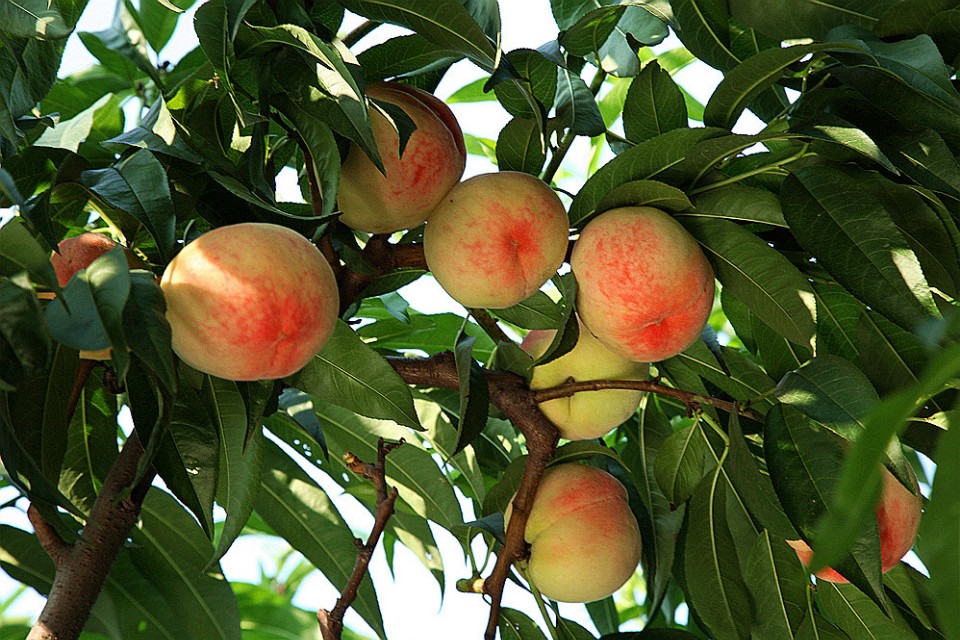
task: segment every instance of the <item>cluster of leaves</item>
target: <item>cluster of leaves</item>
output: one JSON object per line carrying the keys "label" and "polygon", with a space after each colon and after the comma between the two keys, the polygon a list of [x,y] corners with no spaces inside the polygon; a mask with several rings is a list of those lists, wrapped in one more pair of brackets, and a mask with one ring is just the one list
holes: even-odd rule
{"label": "cluster of leaves", "polygon": [[[948,464],[937,473],[917,550],[931,577],[903,565],[881,577],[877,528],[870,519],[884,463],[907,485],[920,457],[949,461],[960,445],[954,408],[960,355],[953,313],[960,284],[960,94],[957,90],[960,3],[949,0],[779,2],[695,0],[598,2],[551,0],[559,37],[536,50],[501,51],[496,0],[210,0],[197,9],[193,23],[200,45],[174,64],[156,62],[189,2],[119,2],[111,29],[79,36],[99,65],[57,80],[60,57],[85,1],[0,3],[0,203],[19,214],[0,228],[0,481],[17,487],[68,542],[74,541],[118,452],[119,415],[128,410],[146,451],[139,477],[155,469],[169,491],[151,489],[130,546],[121,550],[87,629],[112,638],[240,638],[241,619],[273,596],[222,580],[217,564],[239,535],[255,532],[282,537],[341,589],[353,569],[353,532],[312,475],[315,467],[373,509],[372,487],[348,473],[343,452],[374,460],[378,437],[409,443],[391,453],[386,477],[401,495],[383,539],[390,558],[397,542],[412,550],[443,586],[444,568],[429,521],[453,533],[478,568],[470,542],[481,534],[494,550],[525,460],[522,436],[486,397],[485,375],[494,369],[523,375],[532,364],[512,343],[455,314],[420,314],[395,291],[424,274],[416,265],[379,273],[364,248],[367,239],[335,221],[339,165],[349,141],[377,160],[363,84],[393,78],[432,90],[455,62],[466,59],[488,73],[482,84],[462,88],[455,100],[495,99],[511,117],[495,141],[471,138],[471,148],[506,168],[554,180],[575,137],[590,137],[596,155],[586,177],[563,176],[574,231],[609,207],[646,204],[672,212],[703,246],[721,286],[711,328],[703,342],[654,367],[661,383],[750,408],[741,416],[704,403],[695,407],[650,395],[633,418],[600,442],[563,445],[555,460],[584,460],[611,470],[627,484],[643,535],[645,599],[619,611],[611,598],[587,607],[604,638],[952,638],[960,627],[960,546],[953,535],[960,477]],[[303,371],[283,382],[235,383],[192,372],[174,360],[155,278],[183,242],[214,226],[252,220],[284,224],[331,246],[346,270],[373,275],[322,352]],[[504,327],[560,330],[547,359],[562,354],[575,336],[575,282],[567,275],[519,306],[494,312]],[[149,268],[131,270],[119,249],[109,254],[59,288],[47,258],[58,240],[92,226],[111,232]],[[33,536],[4,524],[0,530],[0,567],[45,594],[52,584],[54,567]],[[410,388],[384,357],[416,357],[454,351],[460,389]],[[410,30],[354,56],[352,38],[337,39],[346,11]],[[818,557],[847,574],[853,586],[813,585],[784,539],[814,540]],[[677,85],[672,75],[696,58],[722,71],[723,80],[704,106]],[[375,585],[364,579],[353,607],[378,635],[385,635]],[[541,638],[544,634],[527,615],[507,608],[499,619],[502,638]],[[287,166],[297,171],[306,204],[277,201],[274,179]],[[106,375],[85,376],[80,351],[114,347]],[[732,131],[747,109],[764,123],[755,134]],[[557,618],[556,637],[591,638],[580,626]],[[657,56],[650,52],[672,29],[684,45]],[[628,618],[648,625],[639,635],[617,632]],[[466,523],[458,494],[471,503],[478,520]],[[683,601],[692,615],[685,625],[673,618]],[[416,245],[422,228],[394,241]]]}

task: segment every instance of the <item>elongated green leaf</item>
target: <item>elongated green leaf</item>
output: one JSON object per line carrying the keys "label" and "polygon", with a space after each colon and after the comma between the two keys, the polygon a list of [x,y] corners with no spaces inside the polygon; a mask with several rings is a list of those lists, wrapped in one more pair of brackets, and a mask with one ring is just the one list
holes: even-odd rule
{"label": "elongated green leaf", "polygon": [[[960,519],[960,469],[956,465],[942,464],[937,469],[930,498],[920,525],[925,547],[924,556],[930,568],[930,586],[942,626],[947,629],[960,629],[960,549],[956,544]],[[960,429],[955,421],[951,421],[945,434],[940,438],[937,453],[937,460],[950,460],[952,455],[960,455]]]}
{"label": "elongated green leaf", "polygon": [[906,624],[891,619],[864,594],[851,585],[838,585],[827,583],[820,583],[819,592],[826,612],[832,621],[852,638],[867,640],[913,640],[918,637]]}
{"label": "elongated green leaf", "polygon": [[263,431],[259,428],[254,429],[249,439],[247,414],[244,402],[234,382],[205,376],[202,397],[220,442],[217,488],[217,501],[226,512],[226,516],[217,548],[209,562],[211,567],[219,561],[242,532],[253,510],[261,482],[261,470],[263,462]]}
{"label": "elongated green leaf", "polygon": [[166,307],[162,292],[154,275],[145,271],[135,270],[130,273],[130,294],[123,312],[123,331],[128,346],[165,386],[172,391],[177,387],[174,356],[171,345],[171,330],[165,316]]}
{"label": "elongated green leaf", "polygon": [[[386,474],[390,484],[397,487],[401,498],[419,515],[430,519],[449,530],[462,523],[462,511],[450,484],[429,453],[410,442],[391,452],[388,458]],[[331,452],[338,458],[349,451],[362,460],[372,461],[377,459],[377,438],[382,437],[390,441],[397,441],[405,437],[406,431],[395,423],[364,418],[334,405],[317,402],[317,415],[323,427]]]}
{"label": "elongated green leaf", "polygon": [[39,375],[45,370],[51,355],[51,340],[44,327],[42,311],[32,288],[26,279],[18,281],[0,278],[0,389],[12,391],[26,376]]}
{"label": "elongated green leaf", "polygon": [[583,80],[577,75],[566,69],[559,69],[556,100],[556,118],[565,126],[577,135],[594,136],[603,134],[606,128],[592,92]]}
{"label": "elongated green leaf", "polygon": [[510,608],[504,608],[498,621],[498,629],[503,640],[545,640],[545,636],[536,623],[526,614],[518,610]]}
{"label": "elongated green leaf", "polygon": [[[343,589],[352,573],[356,555],[353,533],[324,491],[274,443],[265,440],[262,485],[257,497],[256,511],[277,534],[283,537],[315,566],[339,589]],[[361,582],[357,598],[352,606],[381,636],[385,634],[374,585],[368,577]]]}
{"label": "elongated green leaf", "polygon": [[795,171],[785,180],[781,195],[785,217],[798,239],[839,282],[865,302],[908,330],[913,329],[917,323],[937,313],[929,286],[924,277],[916,256],[899,233],[883,206],[865,191],[855,175],[818,165]]}
{"label": "elongated green leaf", "polygon": [[526,329],[557,329],[562,319],[562,309],[544,292],[538,291],[531,297],[511,307],[492,311],[496,316],[510,323]]}
{"label": "elongated green leaf", "polygon": [[155,586],[163,595],[183,625],[206,638],[240,640],[239,614],[235,599],[229,585],[219,573],[219,569],[209,572],[204,570],[213,551],[208,540],[192,517],[167,493],[154,489],[148,493],[141,514],[142,526],[134,529],[131,534],[137,546],[130,551],[132,561],[145,576],[149,576]]}
{"label": "elongated green leaf", "polygon": [[501,171],[506,170],[518,171],[538,176],[546,157],[543,135],[536,119],[514,118],[502,129],[498,137],[496,149],[498,166]]}
{"label": "elongated green leaf", "polygon": [[143,223],[155,240],[164,260],[168,260],[173,256],[175,240],[175,219],[169,184],[164,167],[149,150],[142,149],[120,160],[111,168],[86,171],[81,174],[81,179],[85,185],[109,204],[132,215]]}
{"label": "elongated green leaf", "polygon": [[599,212],[622,206],[649,206],[668,211],[678,212],[685,211],[691,208],[692,204],[683,191],[659,181],[653,180],[638,180],[625,183],[613,189],[601,199],[597,206]]}
{"label": "elongated green leaf", "polygon": [[721,134],[719,130],[706,128],[690,129],[683,128],[670,131],[640,143],[622,153],[602,167],[588,179],[575,198],[569,209],[569,216],[572,225],[577,226],[582,224],[597,211],[598,203],[614,188],[630,181],[652,179],[682,162],[688,152],[697,142]]}
{"label": "elongated green leaf", "polygon": [[490,403],[488,383],[483,369],[471,353],[476,339],[461,332],[454,350],[456,367],[459,384],[460,408],[459,413],[458,435],[453,453],[459,452],[473,442],[486,425]]}
{"label": "elongated green leaf", "polygon": [[658,486],[672,505],[680,505],[690,497],[704,475],[704,466],[706,451],[700,424],[696,423],[673,434],[663,442],[654,461],[654,472]]}
{"label": "elongated green leaf", "polygon": [[852,440],[861,432],[866,414],[880,401],[876,391],[861,371],[847,361],[834,356],[824,355],[815,358],[799,369],[788,374],[778,383],[777,396],[784,403],[795,407],[816,421],[830,426],[837,427]]}
{"label": "elongated green leaf", "polygon": [[761,51],[725,73],[723,79],[708,101],[704,114],[704,123],[708,125],[732,129],[747,106],[765,90],[772,86],[782,77],[789,66],[810,55],[821,52],[848,48],[854,51],[860,50],[855,45],[835,43],[824,43],[811,45],[801,45],[784,48],[774,48]]}
{"label": "elongated green leaf", "polygon": [[369,417],[391,420],[414,429],[420,429],[410,391],[406,384],[383,358],[364,344],[356,333],[342,321],[338,322],[333,334],[319,354],[288,381],[291,385],[320,398]]}
{"label": "elongated green leaf", "polygon": [[65,22],[57,6],[41,0],[9,0],[0,4],[0,32],[10,36],[24,38],[57,39],[65,38],[71,30]]}
{"label": "elongated green leaf", "polygon": [[0,275],[13,276],[21,272],[26,272],[34,282],[44,285],[56,291],[58,288],[56,275],[50,262],[50,255],[33,235],[21,217],[13,217],[0,227]]}
{"label": "elongated green leaf", "polygon": [[696,489],[688,506],[684,529],[679,542],[682,548],[683,587],[692,611],[701,625],[714,637],[745,640],[751,637],[749,629],[752,608],[749,592],[738,561],[738,550],[742,549],[744,555],[752,545],[755,534],[749,540],[736,536],[728,517],[734,517],[734,509],[728,509],[728,501],[735,500],[727,493],[727,486],[719,469],[707,476]]}
{"label": "elongated green leaf", "polygon": [[758,537],[748,558],[744,572],[756,609],[752,631],[758,638],[781,638],[791,640],[795,637],[794,632],[801,624],[806,608],[806,587],[808,583],[805,570],[801,566],[794,551],[781,539],[771,539],[770,531],[764,530]]}
{"label": "elongated green leaf", "polygon": [[369,80],[380,80],[410,76],[442,68],[462,58],[462,54],[454,50],[437,46],[420,34],[411,34],[396,37],[372,46],[357,55],[357,59]]}
{"label": "elongated green leaf", "polygon": [[492,71],[494,67],[495,47],[477,22],[457,0],[338,0],[347,10],[374,20],[396,24],[409,28],[439,46],[461,52],[484,69]]}
{"label": "elongated green leaf", "polygon": [[704,247],[718,278],[725,290],[729,290],[755,314],[784,337],[801,346],[811,347],[815,333],[814,298],[809,282],[785,257],[755,235],[732,222],[716,219],[680,217],[681,222]]}
{"label": "elongated green leaf", "polygon": [[676,20],[679,25],[678,34],[685,46],[698,58],[717,69],[728,70],[739,64],[742,60],[732,51],[729,18],[727,3],[716,0],[673,0],[671,4]]}
{"label": "elongated green leaf", "polygon": [[649,139],[673,129],[687,127],[687,110],[682,92],[671,78],[669,73],[662,68],[656,60],[646,65],[637,77],[631,83],[623,107],[623,121],[624,133],[629,141],[638,142]]}

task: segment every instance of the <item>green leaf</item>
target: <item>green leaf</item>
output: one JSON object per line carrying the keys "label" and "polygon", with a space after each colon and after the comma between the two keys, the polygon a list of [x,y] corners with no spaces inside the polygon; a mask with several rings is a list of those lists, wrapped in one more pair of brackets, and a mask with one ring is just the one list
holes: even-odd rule
{"label": "green leaf", "polygon": [[421,429],[413,404],[412,396],[407,385],[384,359],[364,343],[358,335],[344,321],[339,321],[331,337],[319,354],[289,380],[289,384],[312,395],[369,417],[391,420],[413,429]]}
{"label": "green leaf", "polygon": [[676,212],[686,211],[693,206],[683,191],[659,181],[653,180],[638,180],[625,183],[614,188],[600,200],[597,206],[597,211],[601,212],[611,209],[624,206],[651,206],[662,210]]}
{"label": "green leaf", "polygon": [[451,49],[440,47],[419,34],[410,34],[395,37],[370,47],[357,55],[357,59],[369,80],[380,80],[413,76],[444,68],[462,58],[463,54]]}
{"label": "green leaf", "polygon": [[829,0],[812,3],[805,0],[738,0],[731,4],[731,15],[738,21],[755,28],[774,41],[804,37],[820,39],[835,25],[854,24],[869,28],[876,24],[885,9],[896,3],[896,0]]}
{"label": "green leaf", "polygon": [[376,21],[393,23],[411,29],[436,45],[462,53],[485,70],[493,71],[496,52],[494,45],[477,22],[458,0],[339,0],[342,5],[352,12]]}
{"label": "green leaf", "polygon": [[576,135],[595,136],[603,134],[606,128],[593,94],[583,80],[577,75],[566,69],[559,69],[556,99],[556,118],[561,125],[567,127]]}
{"label": "green leaf", "polygon": [[696,210],[687,214],[722,218],[740,222],[754,222],[779,227],[787,227],[783,215],[779,198],[773,193],[764,189],[744,185],[739,183],[716,188],[711,188],[696,195],[693,201]]}
{"label": "green leaf", "polygon": [[26,272],[34,282],[46,286],[54,291],[58,291],[57,278],[50,261],[50,253],[44,249],[30,231],[22,218],[18,217],[13,217],[0,227],[0,275],[7,276],[14,276],[22,272]]}
{"label": "green leaf", "polygon": [[502,171],[517,171],[538,176],[544,164],[546,157],[543,134],[538,123],[535,119],[520,118],[513,118],[504,127],[498,136],[496,149],[498,169]]}
{"label": "green leaf", "polygon": [[626,138],[635,143],[655,137],[670,130],[687,127],[687,111],[682,91],[655,59],[645,66],[630,85],[623,108],[623,125]]}
{"label": "green leaf", "polygon": [[795,552],[783,540],[772,539],[769,531],[765,530],[758,536],[747,560],[744,573],[756,610],[752,631],[757,638],[781,638],[789,640],[794,638],[794,632],[800,625],[806,609],[806,590],[808,579],[798,560]]}
{"label": "green leaf", "polygon": [[486,425],[490,403],[488,382],[483,369],[472,354],[472,348],[477,339],[461,332],[454,350],[456,367],[459,385],[460,407],[459,413],[458,436],[453,452],[457,453],[473,442]]}
{"label": "green leaf", "polygon": [[319,180],[322,199],[321,214],[326,215],[333,213],[336,209],[336,195],[339,183],[340,169],[340,156],[335,137],[327,124],[293,100],[287,98],[276,100],[276,106],[286,118],[290,120],[309,150],[313,171]]}
{"label": "green leaf", "polygon": [[[160,153],[198,164],[202,161],[202,157],[188,146],[178,128],[180,125],[174,119],[162,97],[157,99],[142,118],[137,126],[103,142],[106,147],[121,152],[128,148],[144,148],[156,153]],[[159,0],[149,0],[155,3]]]}
{"label": "green leaf", "polygon": [[556,303],[543,291],[538,291],[529,298],[511,307],[491,311],[498,317],[517,326],[527,329],[557,329],[562,321],[562,308]]}
{"label": "green leaf", "polygon": [[129,360],[123,328],[123,313],[131,288],[131,280],[126,259],[122,247],[115,247],[92,262],[86,269],[79,271],[62,291],[62,295],[48,305],[45,314],[52,337],[63,344],[77,350],[98,350],[113,346],[112,357],[116,371],[121,380],[125,377]]}
{"label": "green leaf", "polygon": [[[450,484],[429,453],[411,442],[391,452],[388,458],[386,474],[390,485],[397,487],[401,499],[410,506],[415,513],[431,520],[450,530],[462,523],[462,511]],[[364,418],[333,405],[317,403],[317,416],[321,423],[333,457],[340,457],[349,451],[362,460],[372,461],[377,459],[377,438],[382,437],[390,441],[398,441],[406,436],[406,430],[394,423]]]}
{"label": "green leaf", "polygon": [[526,614],[518,610],[506,607],[501,610],[501,614],[498,621],[498,628],[501,640],[545,640],[545,637],[539,626]]}
{"label": "green leaf", "polygon": [[938,312],[916,256],[897,229],[883,206],[861,185],[859,176],[826,166],[811,166],[793,172],[784,182],[781,194],[785,218],[799,241],[844,286],[868,304],[908,330]]}
{"label": "green leaf", "polygon": [[739,564],[738,552],[747,553],[755,534],[751,526],[747,528],[754,534],[749,540],[737,537],[736,511],[728,504],[735,499],[730,495],[719,468],[704,478],[694,493],[688,506],[684,526],[678,543],[682,549],[681,562],[683,579],[681,583],[690,606],[699,624],[715,637],[745,640],[750,639],[751,597]]}
{"label": "green leaf", "polygon": [[9,0],[0,4],[0,32],[8,36],[23,38],[60,39],[67,37],[71,31],[56,6],[42,0]]}
{"label": "green leaf", "polygon": [[678,35],[686,47],[697,57],[716,69],[725,70],[731,69],[742,61],[732,50],[731,45],[729,17],[727,3],[720,0],[672,0],[671,4],[676,20],[679,25]]}
{"label": "green leaf", "polygon": [[658,450],[653,467],[658,486],[671,505],[679,505],[687,501],[704,476],[706,455],[706,450],[699,421],[676,432],[666,439]]}
{"label": "green leaf", "polygon": [[789,373],[777,385],[777,396],[781,402],[793,406],[814,420],[828,426],[848,439],[853,441],[862,432],[866,415],[879,401],[879,396],[864,374],[848,361],[832,355],[822,355],[816,357],[802,367]]}
{"label": "green leaf", "polygon": [[0,390],[11,391],[20,384],[24,377],[42,374],[46,368],[51,357],[52,347],[50,337],[45,330],[42,311],[35,294],[28,282],[0,278]]}
{"label": "green leaf", "polygon": [[120,100],[113,95],[108,94],[101,97],[91,105],[70,119],[58,123],[52,128],[45,130],[35,142],[35,146],[67,149],[75,153],[79,151],[81,144],[87,141],[110,136],[94,135],[98,128],[98,123],[118,112],[120,107]]}
{"label": "green leaf", "polygon": [[123,311],[123,330],[126,341],[132,353],[138,357],[169,390],[175,390],[177,386],[176,366],[171,344],[171,330],[165,316],[166,306],[162,292],[155,276],[150,272],[135,270],[130,273],[130,294]]}
{"label": "green leaf", "polygon": [[722,286],[736,296],[755,314],[784,337],[801,346],[811,346],[815,334],[814,295],[808,281],[783,255],[770,247],[767,243],[737,224],[720,219],[679,217],[682,223],[702,245]]}
{"label": "green leaf", "polygon": [[257,426],[248,438],[248,425],[245,405],[235,383],[205,375],[202,397],[214,428],[217,432],[220,446],[216,492],[217,501],[227,514],[216,550],[209,561],[209,566],[216,565],[232,544],[241,534],[253,510],[260,486],[263,461],[263,430]]}
{"label": "green leaf", "polygon": [[[937,469],[928,503],[921,523],[920,532],[924,542],[923,557],[930,570],[930,587],[942,629],[960,629],[960,579],[960,548],[957,544],[957,531],[960,520],[960,468],[951,464],[940,464]],[[960,454],[960,430],[955,420],[951,420],[945,434],[940,437],[936,452],[937,460],[947,461]]]}
{"label": "green leaf", "polygon": [[867,640],[915,640],[918,636],[905,624],[891,619],[865,595],[852,585],[838,585],[820,582],[817,587],[825,612],[835,624],[852,638]]}
{"label": "green leaf", "polygon": [[820,44],[792,46],[784,48],[774,48],[761,51],[725,73],[723,79],[708,101],[704,114],[705,125],[732,129],[747,106],[764,91],[772,86],[784,75],[787,68],[811,54],[848,48],[854,51],[861,50],[855,45],[846,45],[838,43],[824,43]]}
{"label": "green leaf", "polygon": [[217,568],[209,572],[204,570],[212,553],[212,548],[199,526],[171,495],[153,488],[147,495],[141,513],[142,526],[132,529],[132,537],[136,546],[130,552],[132,561],[163,595],[181,624],[206,638],[239,640],[241,635],[238,609],[231,589]]}
{"label": "green leaf", "polygon": [[653,179],[679,164],[683,161],[690,149],[700,141],[721,134],[719,130],[706,128],[690,129],[684,128],[670,131],[640,143],[617,156],[588,178],[574,199],[569,209],[569,215],[572,226],[580,226],[596,213],[600,201],[614,188],[631,181]]}
{"label": "green leaf", "polygon": [[[262,485],[257,497],[256,511],[271,528],[301,553],[329,579],[338,590],[343,590],[352,572],[357,552],[353,533],[325,492],[285,453],[270,440],[264,442],[264,459]],[[383,623],[373,582],[367,576],[360,584],[358,595],[352,606],[375,631],[384,637]]]}
{"label": "green leaf", "polygon": [[168,179],[164,167],[149,150],[141,149],[123,158],[110,168],[84,171],[81,175],[81,181],[108,204],[130,214],[143,223],[156,242],[163,260],[167,261],[173,256],[175,249],[175,216]]}

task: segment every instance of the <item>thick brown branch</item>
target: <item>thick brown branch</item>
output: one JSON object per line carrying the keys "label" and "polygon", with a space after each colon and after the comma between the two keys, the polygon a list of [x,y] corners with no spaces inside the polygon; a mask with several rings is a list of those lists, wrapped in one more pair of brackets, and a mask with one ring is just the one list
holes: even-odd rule
{"label": "thick brown branch", "polygon": [[[138,520],[143,500],[153,478],[152,471],[133,488],[139,461],[145,452],[135,432],[129,438],[107,476],[91,511],[89,519],[76,544],[67,548],[54,543],[56,556],[60,557],[55,578],[45,605],[27,640],[74,640],[78,638],[102,589],[114,560],[126,541],[130,530]],[[45,523],[37,527],[38,535],[49,525]]]}
{"label": "thick brown branch", "polygon": [[339,640],[342,635],[344,614],[356,598],[362,581],[367,572],[370,561],[386,525],[393,513],[398,493],[397,489],[388,487],[385,472],[386,455],[403,442],[386,444],[381,437],[378,441],[378,459],[376,464],[367,463],[360,460],[352,453],[345,453],[344,458],[349,468],[356,474],[370,479],[374,484],[376,491],[375,521],[366,543],[357,540],[358,553],[352,573],[333,609],[318,611],[317,616],[323,640]]}
{"label": "thick brown branch", "polygon": [[[502,410],[525,437],[528,457],[513,504],[513,509],[506,533],[505,544],[499,553],[492,573],[483,583],[485,592],[491,597],[491,610],[484,638],[491,640],[496,636],[504,585],[513,563],[524,557],[526,550],[524,532],[536,491],[547,464],[553,455],[559,436],[557,429],[540,411],[525,381],[519,375],[502,372],[487,372],[491,401]],[[390,358],[390,363],[405,381],[415,385],[458,389],[459,383],[453,354],[446,352],[428,358],[418,359]]]}
{"label": "thick brown branch", "polygon": [[571,396],[577,392],[592,391],[606,389],[624,389],[644,391],[677,399],[690,407],[706,404],[720,409],[729,413],[735,413],[761,423],[766,419],[761,413],[733,402],[669,387],[654,381],[644,380],[597,380],[591,381],[573,382],[538,390],[532,392],[534,400],[539,403],[554,399]]}
{"label": "thick brown branch", "polygon": [[339,267],[338,278],[341,302],[341,310],[346,309],[354,301],[360,297],[364,289],[380,276],[400,268],[427,269],[422,244],[393,244],[389,242],[389,236],[384,234],[370,236],[362,254],[373,268],[373,273],[360,274],[340,266],[334,268],[336,273]]}

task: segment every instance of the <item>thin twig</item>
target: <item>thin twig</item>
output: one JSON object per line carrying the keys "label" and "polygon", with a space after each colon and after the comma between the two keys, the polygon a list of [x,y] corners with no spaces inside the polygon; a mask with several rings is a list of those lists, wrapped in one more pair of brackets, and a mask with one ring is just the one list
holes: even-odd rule
{"label": "thin twig", "polygon": [[[552,154],[550,162],[542,175],[542,179],[545,183],[550,184],[555,176],[577,135],[573,130],[568,128],[566,132],[558,144],[556,149]],[[599,68],[589,87],[594,97],[597,95],[607,76],[606,72],[601,68]]]}
{"label": "thin twig", "polygon": [[364,37],[381,25],[383,23],[369,20],[363,23],[342,38],[341,42],[348,48],[352,47]]}
{"label": "thin twig", "polygon": [[52,525],[45,520],[35,506],[31,504],[28,509],[27,514],[29,520],[34,528],[37,538],[44,550],[54,563],[55,567],[59,569],[67,555],[74,546],[64,540]]}
{"label": "thin twig", "polygon": [[468,311],[477,323],[496,344],[500,342],[512,342],[506,335],[500,327],[497,321],[486,309],[480,308],[469,308]]}
{"label": "thin twig", "polygon": [[376,490],[375,522],[366,542],[355,540],[358,551],[353,571],[341,594],[332,610],[321,609],[317,613],[318,622],[323,640],[340,640],[343,629],[343,616],[356,598],[362,581],[367,572],[370,561],[386,525],[393,513],[398,491],[396,487],[389,488],[386,481],[385,468],[386,456],[391,451],[402,444],[404,440],[394,443],[385,443],[383,438],[378,439],[378,458],[376,464],[363,462],[350,452],[344,454],[345,463],[355,473],[372,481]]}
{"label": "thin twig", "polygon": [[578,392],[593,391],[608,389],[619,389],[645,391],[677,399],[692,408],[706,404],[730,413],[734,413],[761,423],[765,420],[764,415],[755,410],[742,406],[737,403],[666,386],[657,382],[648,380],[595,380],[566,383],[553,387],[536,390],[531,392],[536,402],[540,403],[555,399],[571,396]]}

